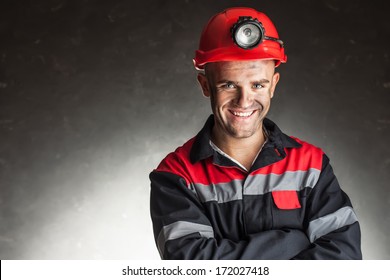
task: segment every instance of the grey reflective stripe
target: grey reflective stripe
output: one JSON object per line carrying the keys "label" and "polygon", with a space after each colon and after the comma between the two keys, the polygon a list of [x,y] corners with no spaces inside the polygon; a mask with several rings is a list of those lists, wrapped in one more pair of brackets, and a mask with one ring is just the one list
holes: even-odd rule
{"label": "grey reflective stripe", "polygon": [[219,203],[223,203],[231,201],[238,200],[242,199],[242,184],[243,184],[242,180],[234,180],[228,183],[220,183],[208,185],[205,185],[197,183],[193,184],[193,188],[194,187],[197,193],[197,195],[201,202],[215,201]]}
{"label": "grey reflective stripe", "polygon": [[312,188],[314,187],[318,180],[320,175],[320,170],[312,168],[306,171],[288,171],[282,174],[260,174],[248,176],[246,180],[232,180],[231,182],[223,183],[216,183],[208,185],[197,183],[190,184],[189,188],[195,193],[201,202],[206,202],[215,201],[219,203],[224,203],[236,200],[241,200],[243,195],[262,195],[277,190],[292,190],[299,191],[307,187]]}
{"label": "grey reflective stripe", "polygon": [[305,171],[288,171],[282,174],[260,174],[249,176],[245,182],[244,193],[246,195],[261,195],[272,191],[283,190],[292,190],[299,191],[307,187],[314,188],[319,178],[320,174],[320,170],[312,168]]}
{"label": "grey reflective stripe", "polygon": [[350,225],[357,221],[358,221],[357,217],[354,211],[349,205],[345,207],[341,208],[333,213],[327,215],[316,219],[310,222],[308,227],[307,234],[311,242],[313,242],[320,237],[345,226]]}
{"label": "grey reflective stripe", "polygon": [[163,256],[166,241],[176,239],[194,233],[199,233],[203,237],[210,238],[214,237],[213,227],[207,225],[189,222],[183,221],[178,221],[163,227],[160,232],[157,241],[157,245],[161,256]]}

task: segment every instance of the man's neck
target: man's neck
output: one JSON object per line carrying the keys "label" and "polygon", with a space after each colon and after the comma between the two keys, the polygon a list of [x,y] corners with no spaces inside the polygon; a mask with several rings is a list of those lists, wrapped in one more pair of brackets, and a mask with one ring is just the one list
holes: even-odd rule
{"label": "man's neck", "polygon": [[225,134],[221,134],[217,133],[213,130],[212,136],[212,140],[215,145],[221,150],[228,155],[233,158],[244,166],[248,170],[249,170],[266,140],[265,136],[262,129],[259,129],[257,133],[256,133],[250,137],[244,138],[235,138]]}

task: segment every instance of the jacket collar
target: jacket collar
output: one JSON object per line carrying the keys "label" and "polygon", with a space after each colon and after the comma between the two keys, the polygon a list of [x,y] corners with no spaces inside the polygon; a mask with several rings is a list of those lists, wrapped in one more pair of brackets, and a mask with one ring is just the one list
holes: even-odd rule
{"label": "jacket collar", "polygon": [[[265,117],[263,124],[268,133],[268,140],[261,153],[262,157],[265,157],[265,161],[258,158],[255,162],[253,168],[259,168],[259,166],[269,163],[270,161],[274,162],[284,158],[286,156],[284,148],[298,148],[302,146],[292,138],[286,135],[280,130],[276,124],[269,119]],[[201,131],[195,136],[195,140],[190,152],[190,159],[192,163],[194,163],[212,156],[214,162],[225,166],[234,166],[235,164],[215,151],[209,144],[211,137],[211,132],[214,125],[214,115],[210,115]]]}

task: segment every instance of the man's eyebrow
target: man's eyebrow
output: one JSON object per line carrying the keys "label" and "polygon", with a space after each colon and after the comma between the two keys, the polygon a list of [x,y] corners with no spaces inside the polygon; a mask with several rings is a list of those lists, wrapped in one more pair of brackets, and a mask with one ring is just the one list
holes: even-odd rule
{"label": "man's eyebrow", "polygon": [[[240,84],[240,82],[238,82],[231,80],[225,79],[224,79],[217,81],[216,84],[232,83],[236,84]],[[255,80],[250,82],[253,83],[258,83],[262,84],[265,83],[269,83],[271,82],[267,79],[261,79],[259,80]]]}
{"label": "man's eyebrow", "polygon": [[258,80],[251,82],[254,83],[259,83],[260,84],[269,83],[271,82],[267,79],[260,79],[262,80]]}
{"label": "man's eyebrow", "polygon": [[[223,79],[216,82],[217,86],[218,85],[229,83],[233,83],[239,85],[240,83],[241,82],[237,82],[232,80],[225,79]],[[269,80],[264,78],[264,79],[257,80],[251,81],[251,84],[266,84],[271,82]]]}
{"label": "man's eyebrow", "polygon": [[220,84],[231,83],[237,84],[239,83],[231,80],[223,79],[224,80],[220,80],[216,82],[216,84]]}

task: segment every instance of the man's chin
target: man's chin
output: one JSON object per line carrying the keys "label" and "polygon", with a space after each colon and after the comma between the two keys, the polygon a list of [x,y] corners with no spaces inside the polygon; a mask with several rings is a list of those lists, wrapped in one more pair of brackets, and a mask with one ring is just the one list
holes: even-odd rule
{"label": "man's chin", "polygon": [[255,132],[251,130],[252,131],[246,131],[235,129],[231,129],[230,131],[230,135],[234,138],[239,139],[243,139],[248,138],[254,135],[255,133]]}

